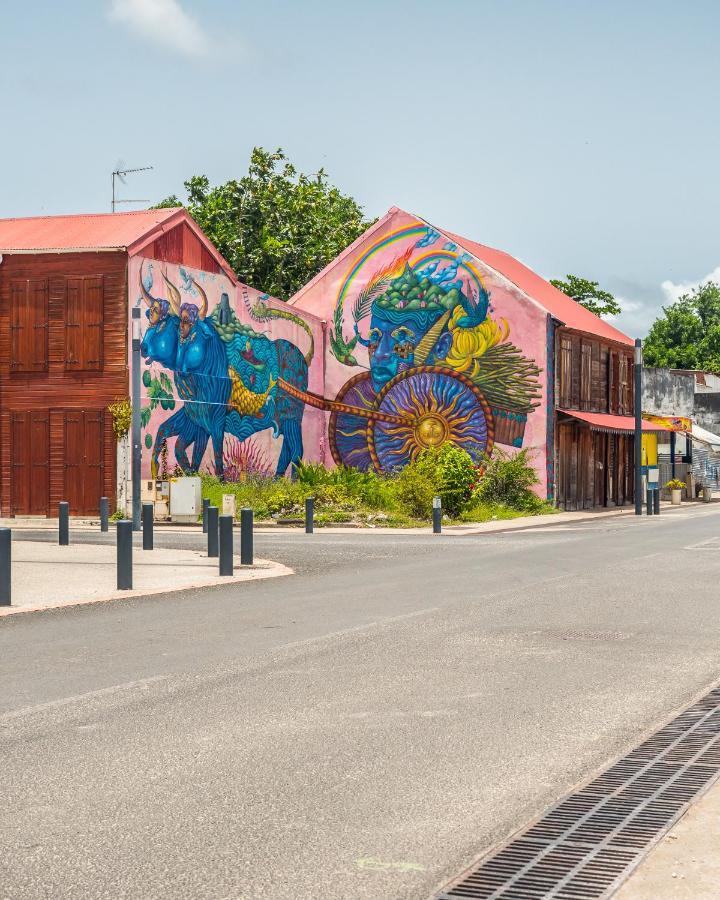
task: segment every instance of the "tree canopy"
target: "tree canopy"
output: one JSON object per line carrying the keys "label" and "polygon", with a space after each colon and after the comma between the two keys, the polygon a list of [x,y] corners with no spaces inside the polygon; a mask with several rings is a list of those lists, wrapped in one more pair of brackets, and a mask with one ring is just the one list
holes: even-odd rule
{"label": "tree canopy", "polygon": [[558,279],[550,279],[550,283],[593,313],[599,316],[604,315],[618,315],[621,311],[621,306],[612,294],[599,288],[600,284],[568,273],[565,281]]}
{"label": "tree canopy", "polygon": [[190,213],[227,260],[241,281],[285,301],[363,233],[372,222],[365,219],[360,204],[331,184],[323,168],[311,175],[299,173],[280,148],[273,152],[257,147],[252,151],[248,173],[241,178],[213,187],[205,175],[194,176],[184,183],[189,198],[185,204],[174,195],[163,200],[157,207],[185,205]]}
{"label": "tree canopy", "polygon": [[720,374],[720,285],[709,281],[690,292],[679,297],[677,301],[663,309],[663,314],[653,324],[643,346],[644,363],[648,366],[684,369],[697,369]]}

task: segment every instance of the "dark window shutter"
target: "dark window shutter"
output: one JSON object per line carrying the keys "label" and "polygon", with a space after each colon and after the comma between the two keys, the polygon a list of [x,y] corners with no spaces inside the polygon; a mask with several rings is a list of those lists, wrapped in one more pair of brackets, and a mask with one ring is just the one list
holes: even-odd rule
{"label": "dark window shutter", "polygon": [[572,383],[571,408],[575,409],[580,409],[581,359],[581,342],[579,337],[572,336]]}
{"label": "dark window shutter", "polygon": [[102,275],[95,276],[73,277],[67,279],[65,334],[66,369],[75,370],[98,370],[102,369],[103,355],[104,280]]}
{"label": "dark window shutter", "polygon": [[48,284],[46,279],[33,279],[29,280],[12,280],[11,285],[11,313],[10,317],[11,341],[11,372],[37,372],[46,371],[48,367]]}
{"label": "dark window shutter", "polygon": [[12,280],[10,287],[11,304],[10,317],[11,343],[11,355],[10,366],[11,372],[26,371],[28,352],[27,353],[28,342],[27,335],[28,303],[27,299],[28,295],[29,284],[28,280]]}
{"label": "dark window shutter", "polygon": [[590,410],[592,403],[592,344],[586,342],[582,342],[581,347],[580,399],[581,401],[581,408],[585,411]]}
{"label": "dark window shutter", "polygon": [[30,281],[29,292],[30,318],[29,316],[31,346],[30,371],[48,371],[48,286],[47,279]]}
{"label": "dark window shutter", "polygon": [[66,369],[82,369],[82,278],[67,278],[65,321],[65,361]]}
{"label": "dark window shutter", "polygon": [[104,286],[103,275],[88,277],[84,279],[83,303],[83,358],[84,368],[90,370],[99,370],[102,366],[104,294]]}

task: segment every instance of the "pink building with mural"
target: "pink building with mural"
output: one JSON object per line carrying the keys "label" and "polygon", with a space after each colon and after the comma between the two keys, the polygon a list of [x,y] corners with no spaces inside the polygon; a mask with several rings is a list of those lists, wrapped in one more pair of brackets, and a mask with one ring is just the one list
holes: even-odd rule
{"label": "pink building with mural", "polygon": [[547,491],[548,400],[543,373],[547,369],[548,315],[537,303],[496,270],[490,268],[454,237],[394,208],[285,305],[233,280],[225,271],[212,272],[139,255],[130,261],[129,282],[135,291],[134,303],[146,311],[142,348],[145,365],[143,414],[145,477],[162,469],[205,470],[231,477],[242,471],[260,474],[289,474],[299,459],[341,464],[386,474],[402,466],[423,449],[451,441],[465,448],[478,462],[496,446],[533,448],[543,493]]}
{"label": "pink building with mural", "polygon": [[[451,441],[465,449],[479,463],[497,447],[509,452],[527,447],[539,478],[538,494],[554,498],[556,485],[578,484],[590,445],[599,454],[600,442],[586,437],[592,429],[620,435],[633,427],[627,415],[606,415],[602,422],[583,413],[600,394],[586,378],[581,357],[589,362],[588,380],[604,357],[611,378],[617,357],[624,382],[615,393],[628,403],[628,338],[571,300],[510,256],[442,230],[394,207],[285,304],[236,281],[224,260],[210,268],[172,260],[162,247],[152,246],[130,259],[128,273],[132,306],[143,308],[143,478],[174,471],[206,471],[231,479],[243,474],[289,475],[300,460],[350,466],[383,474],[398,470],[423,450]],[[622,491],[615,476],[608,476],[613,495],[596,480],[593,461],[587,504],[623,503],[632,490],[626,465],[621,468]],[[565,409],[555,409],[557,346],[582,349],[561,377]],[[602,442],[602,457],[616,466],[628,447],[615,437]],[[588,403],[572,394],[574,383],[587,390]],[[556,453],[556,434],[564,436],[560,454]],[[609,399],[598,411],[612,412]],[[568,506],[579,501],[574,487]]]}

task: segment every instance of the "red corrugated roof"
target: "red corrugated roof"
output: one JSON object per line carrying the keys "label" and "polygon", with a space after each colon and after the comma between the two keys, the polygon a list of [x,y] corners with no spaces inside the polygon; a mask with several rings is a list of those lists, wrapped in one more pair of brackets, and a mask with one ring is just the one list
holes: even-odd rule
{"label": "red corrugated roof", "polygon": [[[594,430],[617,432],[635,432],[635,421],[633,416],[625,416],[605,414],[582,412],[571,410],[558,409],[557,411],[587,423]],[[670,430],[661,425],[642,420],[642,432],[664,432]]]}
{"label": "red corrugated roof", "polygon": [[180,213],[178,207],[130,212],[0,219],[0,252],[26,252],[123,249],[129,247]]}
{"label": "red corrugated roof", "polygon": [[634,344],[634,340],[589,311],[507,253],[478,243],[448,232],[444,232],[466,250],[503,275],[537,302],[554,317],[562,322],[568,327],[576,330],[594,334],[607,340],[630,345]]}

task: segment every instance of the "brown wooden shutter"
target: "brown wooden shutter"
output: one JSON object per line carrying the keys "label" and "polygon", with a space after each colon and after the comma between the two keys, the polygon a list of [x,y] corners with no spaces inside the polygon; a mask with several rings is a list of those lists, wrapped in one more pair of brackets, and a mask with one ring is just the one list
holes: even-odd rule
{"label": "brown wooden shutter", "polygon": [[48,366],[48,287],[46,278],[31,280],[13,280],[10,287],[11,307],[10,311],[11,351],[10,368],[12,373],[46,371]]}
{"label": "brown wooden shutter", "polygon": [[619,364],[618,353],[614,351],[610,353],[608,370],[609,374],[609,412],[612,414],[617,414],[618,410],[619,384]]}
{"label": "brown wooden shutter", "polygon": [[29,451],[28,414],[24,412],[13,412],[11,418],[11,514],[25,513],[29,506],[29,469],[28,465]]}
{"label": "brown wooden shutter", "polygon": [[607,346],[602,346],[600,352],[599,392],[598,411],[605,413],[609,412],[609,352]]}
{"label": "brown wooden shutter", "polygon": [[83,346],[82,333],[82,285],[83,279],[73,277],[67,279],[65,322],[65,363],[66,369],[82,369],[82,350]]}
{"label": "brown wooden shutter", "polygon": [[99,509],[99,499],[103,492],[103,467],[104,419],[102,410],[89,410],[84,412],[84,436],[83,459],[84,463],[83,484],[83,504],[82,513],[86,514]]}
{"label": "brown wooden shutter", "polygon": [[592,344],[583,341],[581,347],[580,397],[581,409],[587,411],[591,409],[592,403]]}
{"label": "brown wooden shutter", "polygon": [[83,412],[79,410],[65,412],[64,431],[64,442],[65,456],[64,460],[65,472],[65,499],[70,503],[70,513],[76,515],[82,511],[83,499],[83,477],[84,443]]}
{"label": "brown wooden shutter", "polygon": [[28,281],[12,280],[10,287],[10,294],[11,300],[10,311],[11,349],[10,372],[23,371],[27,355],[27,305]]}
{"label": "brown wooden shutter", "polygon": [[572,379],[571,408],[576,409],[580,409],[580,394],[581,372],[581,342],[579,336],[572,336]]}
{"label": "brown wooden shutter", "polygon": [[45,410],[31,412],[29,425],[30,437],[30,453],[29,457],[30,481],[29,514],[34,515],[47,515],[49,503],[49,413]]}
{"label": "brown wooden shutter", "polygon": [[83,304],[83,368],[87,370],[99,370],[102,366],[103,332],[104,288],[103,275],[88,277],[84,279]]}
{"label": "brown wooden shutter", "polygon": [[29,320],[31,341],[30,364],[30,371],[48,371],[48,284],[47,279],[42,280],[31,280],[29,286],[29,307],[30,313]]}
{"label": "brown wooden shutter", "polygon": [[102,369],[104,294],[104,281],[102,275],[82,277],[72,277],[67,279],[65,326],[65,347],[66,369],[75,370],[98,370]]}
{"label": "brown wooden shutter", "polygon": [[572,342],[569,336],[560,336],[560,354],[558,378],[559,384],[558,396],[560,408],[566,408],[571,406],[572,392],[571,384],[572,378]]}

